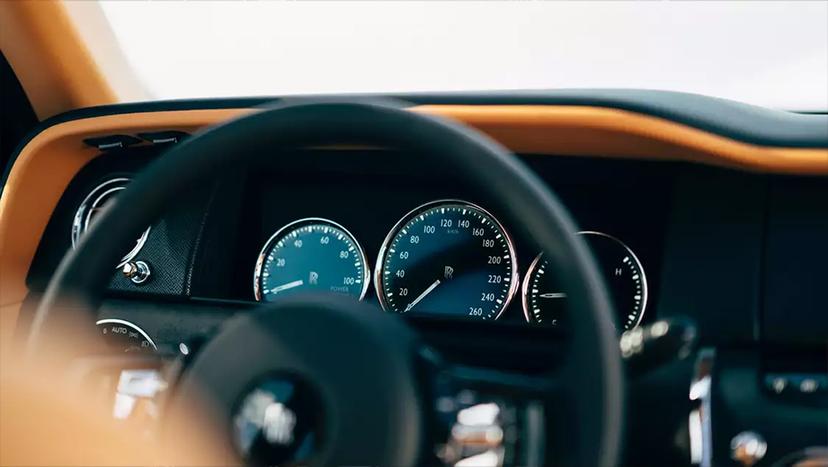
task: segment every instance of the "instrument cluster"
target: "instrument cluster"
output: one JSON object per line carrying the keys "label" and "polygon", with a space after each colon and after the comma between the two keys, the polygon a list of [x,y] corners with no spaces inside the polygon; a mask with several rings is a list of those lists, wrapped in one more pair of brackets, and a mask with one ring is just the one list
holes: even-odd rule
{"label": "instrument cluster", "polygon": [[[289,295],[306,292],[326,292],[374,302],[385,311],[419,319],[524,323],[528,327],[568,329],[568,293],[544,254],[536,249],[528,231],[502,222],[478,192],[443,182],[443,178],[415,175],[410,182],[401,183],[397,167],[376,154],[369,166],[380,178],[333,154],[324,156],[326,171],[306,176],[297,168],[295,178],[274,183],[274,171],[240,172],[178,206],[175,211],[146,229],[133,244],[125,245],[125,255],[113,274],[116,293],[177,297],[184,293],[189,298],[243,302],[272,302]],[[618,333],[634,328],[645,319],[658,287],[666,197],[644,197],[642,193],[666,184],[662,171],[622,163],[604,172],[585,162],[585,169],[542,160],[534,167],[548,180],[585,230],[578,233],[592,252],[615,305]],[[95,173],[70,200],[71,247],[77,244],[96,218],[130,182],[128,172],[103,178]]]}
{"label": "instrument cluster", "polygon": [[[483,207],[462,200],[446,199],[432,201],[413,209],[402,217],[389,231],[377,255],[373,276],[370,272],[369,260],[359,241],[343,226],[331,219],[314,217],[295,220],[275,231],[261,248],[253,272],[252,294],[259,301],[273,301],[292,293],[314,291],[344,294],[360,300],[365,299],[371,280],[379,303],[385,311],[409,315],[496,321],[520,292],[524,319],[535,326],[566,327],[566,292],[548,270],[548,261],[539,252],[530,266],[522,271],[518,264],[515,244],[507,228]],[[637,256],[625,243],[608,233],[586,231],[580,232],[593,252],[616,306],[619,331],[631,329],[641,323],[647,304],[648,286],[644,268]]]}

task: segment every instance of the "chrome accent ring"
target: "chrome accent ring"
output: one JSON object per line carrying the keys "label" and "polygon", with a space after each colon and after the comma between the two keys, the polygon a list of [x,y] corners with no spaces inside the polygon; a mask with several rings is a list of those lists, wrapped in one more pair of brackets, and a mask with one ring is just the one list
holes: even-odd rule
{"label": "chrome accent ring", "polygon": [[139,333],[143,338],[147,340],[155,351],[157,351],[158,347],[152,338],[141,327],[130,321],[122,319],[114,318],[107,318],[96,321],[96,326],[104,324],[120,324],[131,328]]}
{"label": "chrome accent ring", "polygon": [[[102,202],[108,197],[119,191],[123,190],[131,180],[125,177],[119,177],[110,179],[96,186],[84,199],[80,204],[77,209],[73,219],[71,234],[71,244],[73,249],[76,248],[83,234],[89,229],[92,216],[94,210],[101,207]],[[121,259],[115,269],[119,269],[134,258],[140,252],[147,240],[151,227],[148,227],[137,240],[135,246],[125,255]]]}
{"label": "chrome accent ring", "polygon": [[527,270],[522,283],[521,294],[521,301],[525,319],[527,323],[532,323],[528,299],[530,279],[535,272],[535,271],[539,266],[544,253],[539,253],[534,259]]}

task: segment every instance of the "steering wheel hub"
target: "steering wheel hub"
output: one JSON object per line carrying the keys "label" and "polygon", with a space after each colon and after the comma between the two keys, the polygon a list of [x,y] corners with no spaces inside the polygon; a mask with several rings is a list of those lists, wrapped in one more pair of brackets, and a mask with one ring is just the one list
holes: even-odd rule
{"label": "steering wheel hub", "polygon": [[210,411],[213,429],[229,433],[233,446],[226,446],[253,465],[279,465],[311,462],[320,466],[335,463],[394,465],[416,464],[423,428],[416,366],[419,344],[415,336],[402,321],[365,304],[340,296],[298,295],[250,313],[237,316],[223,325],[215,336],[207,342],[184,373],[173,406],[182,405],[182,415],[192,412],[192,394],[199,394],[203,406],[197,412]]}
{"label": "steering wheel hub", "polygon": [[267,377],[256,385],[244,398],[236,410],[233,422],[235,446],[248,465],[278,465],[306,463],[321,441],[322,427],[322,417],[318,410],[319,402],[314,390],[308,385],[289,375]]}

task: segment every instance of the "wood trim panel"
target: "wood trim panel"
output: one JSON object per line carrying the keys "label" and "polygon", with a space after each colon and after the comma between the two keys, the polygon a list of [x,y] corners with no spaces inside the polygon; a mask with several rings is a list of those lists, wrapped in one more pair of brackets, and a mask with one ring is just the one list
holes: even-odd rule
{"label": "wood trim panel", "polygon": [[[750,145],[662,119],[621,110],[593,107],[529,105],[425,105],[411,110],[455,119],[478,128],[515,152],[575,156],[595,156],[693,162],[758,172],[805,175],[828,175],[828,149],[779,148]],[[68,184],[83,166],[99,154],[82,143],[85,138],[116,133],[132,134],[143,131],[176,130],[191,132],[255,111],[251,109],[209,109],[119,114],[68,121],[48,128],[33,138],[21,151],[11,171],[0,202],[0,332],[9,332],[19,306],[27,294],[25,279],[41,237],[54,209]]]}

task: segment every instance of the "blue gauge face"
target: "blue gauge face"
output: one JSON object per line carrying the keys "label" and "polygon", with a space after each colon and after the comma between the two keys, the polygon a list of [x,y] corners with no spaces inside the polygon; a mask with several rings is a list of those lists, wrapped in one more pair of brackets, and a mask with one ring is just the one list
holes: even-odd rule
{"label": "blue gauge face", "polygon": [[494,217],[478,207],[462,201],[436,201],[414,210],[401,220],[387,238],[380,255],[376,282],[380,301],[386,310],[401,313],[442,316],[478,320],[496,320],[510,301],[517,287],[516,263],[514,249],[508,235]]}
{"label": "blue gauge face", "polygon": [[[593,253],[615,306],[617,326],[621,332],[634,328],[641,322],[647,302],[647,282],[643,267],[637,257],[629,247],[615,237],[599,232],[586,231],[579,233],[587,243]],[[531,323],[554,327],[567,325],[566,293],[559,281],[549,273],[549,263],[543,255],[539,255],[530,267],[524,280],[524,290],[523,301],[525,317]]]}
{"label": "blue gauge face", "polygon": [[340,225],[325,219],[312,218],[299,220],[287,225],[275,233],[264,246],[257,261],[254,277],[254,294],[258,301],[272,301],[283,295],[300,291],[332,292],[352,296],[361,300],[367,289],[370,276],[364,252],[351,234]]}

